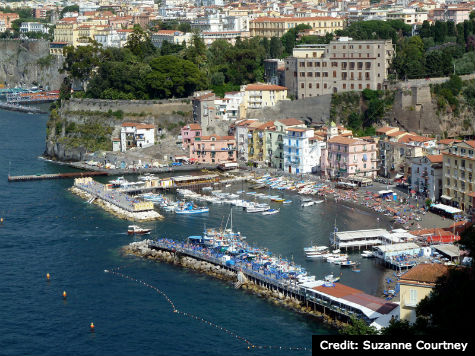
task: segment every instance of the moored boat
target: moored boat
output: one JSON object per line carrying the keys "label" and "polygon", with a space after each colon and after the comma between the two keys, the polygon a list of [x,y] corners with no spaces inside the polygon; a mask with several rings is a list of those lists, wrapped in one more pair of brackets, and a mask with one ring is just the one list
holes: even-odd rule
{"label": "moored boat", "polygon": [[262,215],[271,215],[279,213],[280,209],[269,209],[266,211],[262,212]]}
{"label": "moored boat", "polygon": [[150,234],[151,230],[152,229],[145,229],[140,227],[136,225],[129,225],[127,230],[128,234],[135,234],[139,235],[146,234]]}

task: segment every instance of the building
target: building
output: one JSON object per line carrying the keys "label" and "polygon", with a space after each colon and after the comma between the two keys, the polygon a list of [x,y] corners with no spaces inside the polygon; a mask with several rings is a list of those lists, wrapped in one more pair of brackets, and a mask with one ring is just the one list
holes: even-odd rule
{"label": "building", "polygon": [[0,12],[0,23],[1,21],[4,25],[6,29],[11,29],[12,22],[19,19],[19,14],[15,13],[4,13]]}
{"label": "building", "polygon": [[285,58],[285,84],[289,92],[294,98],[302,98],[355,90],[371,89],[376,90],[386,89],[385,81],[388,77],[390,65],[394,54],[394,48],[391,40],[377,40],[355,41],[349,38],[341,38],[337,41],[332,41],[328,44],[314,45],[300,45],[294,48],[292,57]]}
{"label": "building", "polygon": [[283,140],[284,162],[284,171],[295,174],[300,174],[316,172],[319,168],[322,148],[322,142],[318,140],[314,139],[314,129],[292,127],[286,129],[286,133]]}
{"label": "building", "polygon": [[181,128],[182,146],[184,148],[187,150],[190,145],[193,145],[195,138],[201,136],[202,132],[201,126],[198,124],[188,124]]}
{"label": "building", "polygon": [[206,136],[195,137],[193,144],[189,146],[189,154],[190,160],[202,163],[206,163],[210,164],[215,163],[217,164],[230,161],[235,163],[236,159],[236,139],[232,136],[225,136],[212,135]]}
{"label": "building", "polygon": [[240,90],[244,92],[244,100],[245,106],[247,110],[256,109],[261,109],[265,107],[270,107],[275,106],[278,102],[283,100],[287,100],[287,88],[281,86],[269,84],[264,84],[259,83],[255,84],[242,85]]}
{"label": "building", "polygon": [[411,186],[414,191],[430,199],[434,202],[439,200],[442,193],[442,164],[443,160],[442,155],[428,155],[423,157],[413,158],[411,166]]}
{"label": "building", "polygon": [[249,38],[249,31],[213,31],[215,32],[207,31],[203,31],[200,35],[206,45],[209,46],[215,41],[220,39],[221,40],[225,40],[231,44],[235,45],[237,38]]}
{"label": "building", "polygon": [[282,35],[290,29],[302,24],[309,25],[316,34],[322,36],[328,33],[332,33],[338,30],[342,30],[344,25],[344,18],[324,17],[259,17],[249,22],[250,37],[265,37],[269,38],[276,37],[282,37]]}
{"label": "building", "polygon": [[400,319],[408,321],[413,324],[416,320],[416,308],[420,301],[430,294],[435,285],[438,278],[446,274],[448,270],[447,266],[440,264],[419,264],[411,269],[402,276],[399,281],[400,287]]}
{"label": "building", "polygon": [[181,45],[185,42],[185,45],[189,45],[191,41],[193,33],[185,33],[180,31],[174,30],[160,30],[151,34],[150,38],[153,45],[158,48],[161,48],[164,41],[166,41],[171,44]]}
{"label": "building", "polygon": [[270,162],[270,167],[279,169],[284,170],[284,138],[286,134],[286,130],[289,128],[307,128],[304,122],[300,120],[293,118],[288,118],[286,119],[276,120],[274,123],[274,129],[270,129],[266,130],[265,135],[267,136],[266,141],[266,148],[267,152]]}
{"label": "building", "polygon": [[268,154],[267,145],[267,138],[266,131],[272,130],[276,129],[273,121],[263,123],[257,121],[248,126],[248,160],[251,161],[265,163],[266,166],[268,166],[270,162],[270,158]]}
{"label": "building", "polygon": [[443,157],[443,194],[441,197],[442,201],[449,205],[459,208],[469,214],[473,214],[475,205],[475,180],[474,176],[475,162],[475,157],[474,153],[475,147],[475,140],[470,141],[464,141],[459,143],[455,143],[442,153]]}
{"label": "building", "polygon": [[77,22],[77,18],[73,17],[69,18],[64,18],[56,23],[56,26],[54,30],[54,38],[53,42],[65,42],[72,46],[76,47],[78,43],[79,33],[77,29],[78,25]]}
{"label": "building", "polygon": [[417,10],[412,8],[405,8],[400,10],[395,10],[387,12],[386,16],[387,20],[402,20],[405,24],[412,25],[417,24],[421,24],[428,19],[428,11]]}
{"label": "building", "polygon": [[42,23],[36,22],[22,22],[20,27],[20,31],[21,33],[34,32],[46,33],[46,35],[49,31],[49,28]]}
{"label": "building", "polygon": [[[237,146],[237,157],[240,162],[248,162],[248,156],[249,146],[248,144],[249,126],[253,123],[257,121],[257,119],[253,119],[251,120],[242,120],[234,124],[234,128],[235,138]],[[252,133],[251,136],[252,138]]]}
{"label": "building", "polygon": [[120,151],[124,152],[129,149],[137,147],[141,148],[145,148],[154,145],[155,141],[155,125],[151,124],[137,123],[124,123],[121,125],[120,138]]}
{"label": "building", "polygon": [[264,59],[264,78],[266,83],[269,84],[280,85],[284,85],[285,79],[285,61],[278,59]]}
{"label": "building", "polygon": [[345,137],[340,135],[332,137],[327,140],[327,147],[323,150],[322,159],[322,165],[321,170],[323,175],[334,178],[345,178],[360,177],[375,178],[378,167],[377,146],[374,141]]}

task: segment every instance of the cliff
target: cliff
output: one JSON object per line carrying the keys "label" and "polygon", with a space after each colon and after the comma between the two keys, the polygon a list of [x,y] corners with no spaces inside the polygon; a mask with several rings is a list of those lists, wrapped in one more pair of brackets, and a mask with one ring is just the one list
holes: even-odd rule
{"label": "cliff", "polygon": [[45,152],[45,156],[62,161],[80,161],[85,160],[88,153],[100,151],[112,151],[112,138],[119,137],[121,124],[125,122],[137,122],[154,124],[157,129],[155,136],[158,150],[168,153],[178,150],[175,141],[181,127],[191,121],[191,114],[192,106],[188,99],[152,101],[122,101],[91,99],[71,99],[62,103],[61,107],[51,111],[50,118],[47,124],[47,132]]}
{"label": "cliff", "polygon": [[59,73],[59,70],[62,66],[62,57],[49,55],[49,42],[45,40],[12,40],[2,39],[0,42],[0,83],[8,85],[9,87],[22,86],[42,86],[51,90],[58,90],[63,80],[64,75]]}

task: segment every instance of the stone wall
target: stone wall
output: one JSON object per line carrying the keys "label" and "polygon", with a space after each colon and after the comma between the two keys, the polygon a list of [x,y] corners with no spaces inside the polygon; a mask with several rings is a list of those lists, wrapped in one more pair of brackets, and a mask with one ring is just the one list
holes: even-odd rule
{"label": "stone wall", "polygon": [[112,100],[90,99],[78,99],[72,98],[64,103],[62,107],[62,111],[95,111],[108,112],[109,110],[116,111],[120,110],[127,114],[128,113],[133,113],[138,114],[142,113],[149,114],[154,116],[172,114],[179,112],[186,113],[190,113],[192,110],[191,100],[186,98],[182,99],[156,100]]}
{"label": "stone wall", "polygon": [[5,84],[10,87],[22,86],[29,87],[36,85],[42,86],[51,90],[58,90],[64,78],[64,74],[59,74],[59,69],[62,68],[63,61],[62,57],[56,56],[49,57],[47,65],[40,65],[39,60],[49,56],[49,41],[43,40],[12,40],[2,39],[0,42],[0,83]]}

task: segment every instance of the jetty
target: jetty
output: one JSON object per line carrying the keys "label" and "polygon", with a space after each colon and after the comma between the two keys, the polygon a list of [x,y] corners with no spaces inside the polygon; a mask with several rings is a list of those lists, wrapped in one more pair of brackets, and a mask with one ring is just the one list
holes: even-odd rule
{"label": "jetty", "polygon": [[104,176],[109,174],[106,172],[70,172],[66,173],[42,174],[28,175],[12,176],[8,175],[8,181],[10,182],[27,181],[38,180],[61,179],[76,178],[81,177]]}
{"label": "jetty", "polygon": [[81,178],[75,178],[72,192],[86,199],[91,203],[93,202],[121,218],[136,221],[149,221],[163,218],[159,213],[154,210],[154,206],[152,202],[144,202],[128,196],[128,195],[117,190],[109,189],[108,186],[95,181],[90,177],[85,177]]}
{"label": "jetty", "polygon": [[395,229],[391,231],[384,229],[364,229],[366,230],[343,231],[336,231],[330,238],[330,243],[335,247],[341,249],[358,249],[371,247],[379,245],[400,243],[410,239],[414,239],[414,236],[404,229]]}
{"label": "jetty", "polygon": [[246,288],[262,295],[266,295],[271,299],[278,299],[283,300],[285,305],[290,306],[300,312],[346,323],[353,317],[360,318],[370,325],[380,328],[388,325],[392,317],[399,314],[398,304],[365,293],[360,290],[336,283],[309,278],[303,282],[296,279],[280,277],[250,263],[243,261],[236,261],[233,265],[218,253],[212,250],[177,241],[166,239],[155,240],[145,240],[132,243],[125,247],[126,252],[142,257],[159,260],[195,269],[220,278],[236,280],[236,287],[247,284],[252,286]]}
{"label": "jetty", "polygon": [[39,108],[21,105],[8,103],[0,102],[0,109],[19,112],[35,114],[45,114],[48,112]]}

